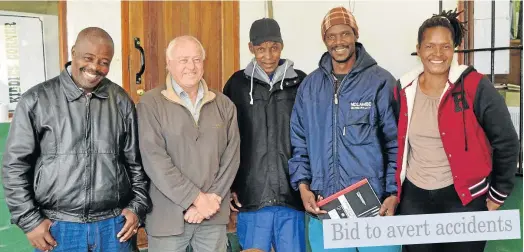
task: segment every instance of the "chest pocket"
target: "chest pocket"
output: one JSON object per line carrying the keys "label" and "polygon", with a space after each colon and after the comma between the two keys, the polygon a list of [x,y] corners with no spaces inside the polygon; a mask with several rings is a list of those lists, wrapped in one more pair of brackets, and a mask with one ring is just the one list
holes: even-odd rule
{"label": "chest pocket", "polygon": [[372,106],[371,108],[354,110],[349,110],[346,114],[345,124],[343,130],[343,135],[346,140],[352,145],[365,145],[370,144],[374,141],[376,137],[375,130],[375,124],[372,118],[373,114],[371,113],[373,108]]}
{"label": "chest pocket", "polygon": [[289,89],[280,90],[273,94],[275,96],[277,109],[275,109],[278,113],[282,113],[287,116],[290,116],[294,105],[296,93],[296,90],[288,90],[291,88],[287,88]]}

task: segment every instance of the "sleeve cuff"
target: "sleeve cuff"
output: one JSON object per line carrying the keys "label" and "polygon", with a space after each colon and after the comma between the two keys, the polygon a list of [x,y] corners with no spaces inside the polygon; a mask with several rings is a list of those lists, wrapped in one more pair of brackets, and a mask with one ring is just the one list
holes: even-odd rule
{"label": "sleeve cuff", "polygon": [[308,186],[312,183],[310,181],[306,179],[301,179],[303,180],[299,180],[297,184],[297,185],[304,184],[308,185]]}
{"label": "sleeve cuff", "polygon": [[200,190],[195,186],[191,189],[190,190],[186,196],[181,202],[181,207],[186,210],[191,206],[196,199],[200,192]]}
{"label": "sleeve cuff", "polygon": [[394,192],[386,192],[383,194],[385,198],[391,196],[397,196],[398,192],[396,191],[392,191]]}
{"label": "sleeve cuff", "polygon": [[488,193],[488,198],[495,202],[496,203],[502,205],[506,199],[507,199],[508,195],[501,192],[497,190],[493,187],[490,187],[490,189]]}
{"label": "sleeve cuff", "polygon": [[27,217],[23,222],[19,223],[19,227],[21,228],[24,233],[26,233],[30,232],[40,225],[44,220],[44,218],[40,213],[39,211],[34,211],[34,213]]}
{"label": "sleeve cuff", "polygon": [[397,196],[398,192],[396,191],[392,191],[394,192],[384,192],[382,197],[382,201],[383,201],[389,197],[392,196]]}
{"label": "sleeve cuff", "polygon": [[292,188],[296,191],[300,191],[300,185],[303,184],[307,185],[309,188],[309,186],[311,182],[309,180],[305,179],[302,179],[295,183],[292,183]]}
{"label": "sleeve cuff", "polygon": [[127,207],[124,209],[127,209],[132,212],[136,215],[139,221],[139,226],[143,223],[145,222],[145,215],[144,211],[140,211],[139,207],[137,207],[138,204],[134,203],[136,204],[131,204]]}

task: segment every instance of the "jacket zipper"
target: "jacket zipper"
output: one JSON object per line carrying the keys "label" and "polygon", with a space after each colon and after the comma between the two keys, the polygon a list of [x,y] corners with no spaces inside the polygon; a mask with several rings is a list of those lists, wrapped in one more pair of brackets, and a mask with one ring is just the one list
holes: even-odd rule
{"label": "jacket zipper", "polygon": [[[199,124],[200,120],[201,117],[199,115],[198,121],[197,119],[196,123],[193,116],[191,112],[186,107],[186,109],[189,113],[193,119],[194,122],[196,127],[199,128]],[[210,100],[200,105],[199,113],[201,114],[200,111],[202,111],[203,107],[207,104],[211,102],[213,100]],[[184,107],[185,109],[185,106]]]}
{"label": "jacket zipper", "polygon": [[[270,87],[268,93],[268,99],[266,105],[270,104],[275,92],[279,91],[280,89],[275,90],[277,91],[272,91],[275,84],[279,82],[273,82],[273,80],[270,80],[269,83],[260,82],[255,79],[255,81],[254,82],[259,84],[260,85],[264,86],[269,84]],[[266,117],[266,126],[265,124],[266,132],[266,140],[269,144],[269,133],[267,122],[267,114]],[[276,197],[269,199],[270,206],[271,205],[275,205],[271,203],[276,203],[277,201]],[[277,178],[276,182],[278,185],[278,194],[280,194],[280,180],[278,179]],[[270,149],[269,145],[268,143],[266,146],[266,153],[269,153]],[[285,76],[282,77],[285,78]]]}
{"label": "jacket zipper", "polygon": [[[334,109],[333,116],[334,120],[333,129],[333,146],[334,154],[333,152],[334,160],[334,165],[335,175],[337,180],[335,185],[335,189],[339,191],[340,179],[340,175],[338,161],[338,143],[337,139],[338,113],[338,106],[339,102],[338,97],[340,89],[341,88],[344,81],[349,73],[340,81],[335,78],[334,89],[335,89],[334,96]],[[343,128],[343,134],[345,137],[345,125]]]}
{"label": "jacket zipper", "polygon": [[339,181],[340,180],[338,168],[338,160],[337,139],[337,129],[338,121],[337,123],[338,115],[338,94],[340,82],[336,79],[335,78],[334,89],[334,97],[333,118],[333,142],[333,149],[334,167],[335,177],[337,181],[335,183],[335,189],[339,188],[338,187]]}
{"label": "jacket zipper", "polygon": [[[195,121],[193,116],[191,112],[186,106],[181,103],[174,101],[164,96],[165,99],[170,102],[178,105],[184,108],[193,120],[192,120],[195,127],[197,128],[199,127],[200,115],[198,121]],[[199,111],[201,111],[204,106],[205,105],[213,101],[214,100],[209,100],[204,103],[200,105],[200,107]]]}
{"label": "jacket zipper", "polygon": [[[197,122],[196,120],[195,122],[194,117],[190,110],[185,106],[181,104],[175,102],[175,104],[177,104],[183,107],[183,108],[189,115],[193,122],[195,127],[197,130],[197,136],[196,140],[198,140],[200,134],[199,133],[199,122],[201,117],[200,115]],[[200,113],[205,105],[211,102],[212,100],[208,101],[206,101],[206,102],[200,105],[199,113]]]}
{"label": "jacket zipper", "polygon": [[86,166],[86,176],[84,176],[85,180],[84,183],[86,187],[86,201],[84,211],[84,215],[83,217],[86,222],[89,218],[88,215],[88,211],[90,204],[90,194],[91,182],[90,184],[91,178],[91,171],[90,167],[92,166],[91,161],[92,163],[91,156],[91,145],[89,140],[90,128],[90,102],[92,95],[91,93],[88,93],[84,96],[86,96],[86,116],[85,139],[87,152],[87,156],[88,162]]}

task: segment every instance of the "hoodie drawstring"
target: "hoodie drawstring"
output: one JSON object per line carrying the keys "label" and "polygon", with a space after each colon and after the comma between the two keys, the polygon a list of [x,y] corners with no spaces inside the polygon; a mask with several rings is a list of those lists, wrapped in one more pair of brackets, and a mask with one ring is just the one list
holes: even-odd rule
{"label": "hoodie drawstring", "polygon": [[281,90],[283,90],[283,83],[285,78],[288,65],[288,61],[286,59],[285,68],[284,66],[284,71],[281,82]]}
{"label": "hoodie drawstring", "polygon": [[251,80],[250,85],[251,83],[250,90],[249,94],[250,96],[250,105],[253,105],[253,94],[252,96],[253,88],[253,82],[254,74],[257,64],[257,63],[255,59],[254,64],[251,76]]}
{"label": "hoodie drawstring", "polygon": [[[252,91],[253,93],[253,88],[254,84],[253,83],[254,73],[257,66],[257,61],[255,60],[253,60],[253,69],[250,77],[251,77],[250,85],[250,90],[249,94],[250,98],[250,105],[253,105],[253,96]],[[283,90],[283,85],[285,77],[288,67],[288,62],[287,59],[284,67],[284,71],[280,85],[281,90]]]}
{"label": "hoodie drawstring", "polygon": [[466,129],[465,110],[467,102],[466,101],[465,94],[464,77],[462,74],[461,79],[461,84],[462,88],[461,92],[462,108],[462,117],[463,121],[464,137],[465,147],[465,151],[468,151],[467,133]]}

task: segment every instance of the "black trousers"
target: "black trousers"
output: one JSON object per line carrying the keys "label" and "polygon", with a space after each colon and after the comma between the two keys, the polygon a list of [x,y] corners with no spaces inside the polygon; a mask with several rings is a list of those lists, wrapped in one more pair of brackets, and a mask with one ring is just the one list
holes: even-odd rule
{"label": "black trousers", "polygon": [[[475,199],[465,206],[463,206],[455,190],[453,185],[441,189],[433,190],[425,190],[418,187],[406,179],[402,186],[402,194],[397,213],[401,215],[428,214],[479,211],[487,211],[486,200],[486,194]],[[460,242],[446,243],[424,244],[403,245],[403,252],[483,252],[487,241],[474,241],[472,242]]]}

